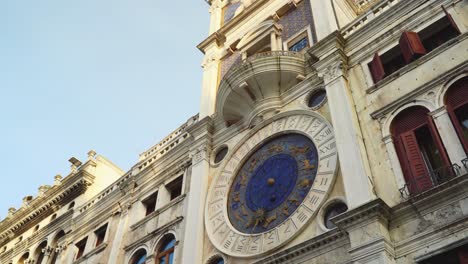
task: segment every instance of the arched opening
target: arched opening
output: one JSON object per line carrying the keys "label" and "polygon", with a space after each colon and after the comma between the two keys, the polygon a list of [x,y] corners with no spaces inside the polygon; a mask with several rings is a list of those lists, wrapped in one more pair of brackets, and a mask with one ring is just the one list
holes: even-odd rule
{"label": "arched opening", "polygon": [[35,254],[36,264],[42,264],[45,254],[44,250],[47,246],[47,241],[43,241],[38,247],[36,250]]}
{"label": "arched opening", "polygon": [[[58,244],[63,240],[65,236],[65,233],[62,229],[61,232],[60,230],[52,241],[52,246],[54,249],[57,248]],[[58,257],[60,253],[55,250],[54,251],[52,254],[52,259],[50,263],[52,264],[61,263],[57,261]]]}
{"label": "arched opening", "polygon": [[465,151],[468,152],[468,77],[464,77],[451,85],[445,96],[445,103],[447,107],[447,110]]}
{"label": "arched opening", "polygon": [[144,264],[146,262],[147,254],[146,250],[144,249],[140,249],[135,253],[131,259],[130,264]]}
{"label": "arched opening", "polygon": [[444,180],[437,177],[435,171],[450,165],[450,163],[444,147],[433,122],[432,117],[428,115],[429,110],[421,106],[413,106],[404,110],[395,117],[391,125],[391,131],[397,153],[408,189],[411,194],[421,193]]}
{"label": "arched opening", "polygon": [[157,264],[173,264],[174,262],[174,253],[176,240],[174,236],[171,234],[165,236],[162,240],[162,242],[158,250],[156,261]]}
{"label": "arched opening", "polygon": [[25,264],[26,261],[29,257],[29,252],[28,252],[24,254],[23,255],[20,259],[19,258],[18,264]]}

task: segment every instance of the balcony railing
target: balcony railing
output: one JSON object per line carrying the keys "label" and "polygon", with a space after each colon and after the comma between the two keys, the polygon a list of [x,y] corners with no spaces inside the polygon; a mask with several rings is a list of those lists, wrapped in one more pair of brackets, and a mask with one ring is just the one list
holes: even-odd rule
{"label": "balcony railing", "polygon": [[[416,196],[435,187],[447,182],[451,180],[468,172],[468,158],[462,160],[462,166],[457,164],[453,164],[449,166],[439,168],[432,171],[431,170],[429,174],[432,185],[430,186],[425,186],[417,183],[418,178],[407,181],[404,187],[399,190],[403,198],[407,198]],[[424,175],[420,177],[428,177]]]}

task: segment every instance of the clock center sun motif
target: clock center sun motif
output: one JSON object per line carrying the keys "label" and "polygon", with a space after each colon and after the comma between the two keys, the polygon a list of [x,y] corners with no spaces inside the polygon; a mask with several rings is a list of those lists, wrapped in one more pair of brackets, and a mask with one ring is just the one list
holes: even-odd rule
{"label": "clock center sun motif", "polygon": [[239,232],[250,234],[262,233],[276,227],[289,217],[299,206],[308,194],[311,188],[317,173],[318,156],[317,149],[312,141],[307,137],[300,134],[287,134],[276,137],[259,147],[242,165],[236,175],[230,189],[228,200],[228,215],[231,223]]}

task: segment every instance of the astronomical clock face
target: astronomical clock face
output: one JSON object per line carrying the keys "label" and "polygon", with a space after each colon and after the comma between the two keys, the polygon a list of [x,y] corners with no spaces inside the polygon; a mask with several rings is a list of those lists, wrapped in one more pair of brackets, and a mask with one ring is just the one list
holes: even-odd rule
{"label": "astronomical clock face", "polygon": [[221,172],[212,183],[205,210],[205,222],[208,234],[213,244],[221,251],[231,256],[250,257],[262,254],[281,246],[292,239],[306,224],[316,214],[334,182],[337,157],[333,133],[329,123],[319,116],[297,115],[279,119],[258,130],[230,155]]}

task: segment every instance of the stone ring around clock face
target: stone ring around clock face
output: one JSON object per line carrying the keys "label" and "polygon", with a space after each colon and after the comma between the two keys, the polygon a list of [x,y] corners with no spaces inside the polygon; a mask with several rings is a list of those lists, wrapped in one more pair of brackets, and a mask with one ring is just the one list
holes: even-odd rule
{"label": "stone ring around clock face", "polygon": [[210,186],[205,207],[205,228],[212,245],[225,254],[237,257],[257,257],[273,251],[295,238],[317,214],[330,192],[335,181],[337,168],[337,151],[332,125],[319,114],[308,112],[280,116],[253,130],[236,146],[221,165]]}
{"label": "stone ring around clock face", "polygon": [[317,149],[312,141],[304,135],[292,133],[278,136],[262,145],[252,154],[246,160],[238,171],[230,189],[228,200],[228,211],[229,219],[234,228],[243,233],[254,234],[265,232],[277,226],[290,216],[303,201],[310,189],[317,173],[318,158]]}

